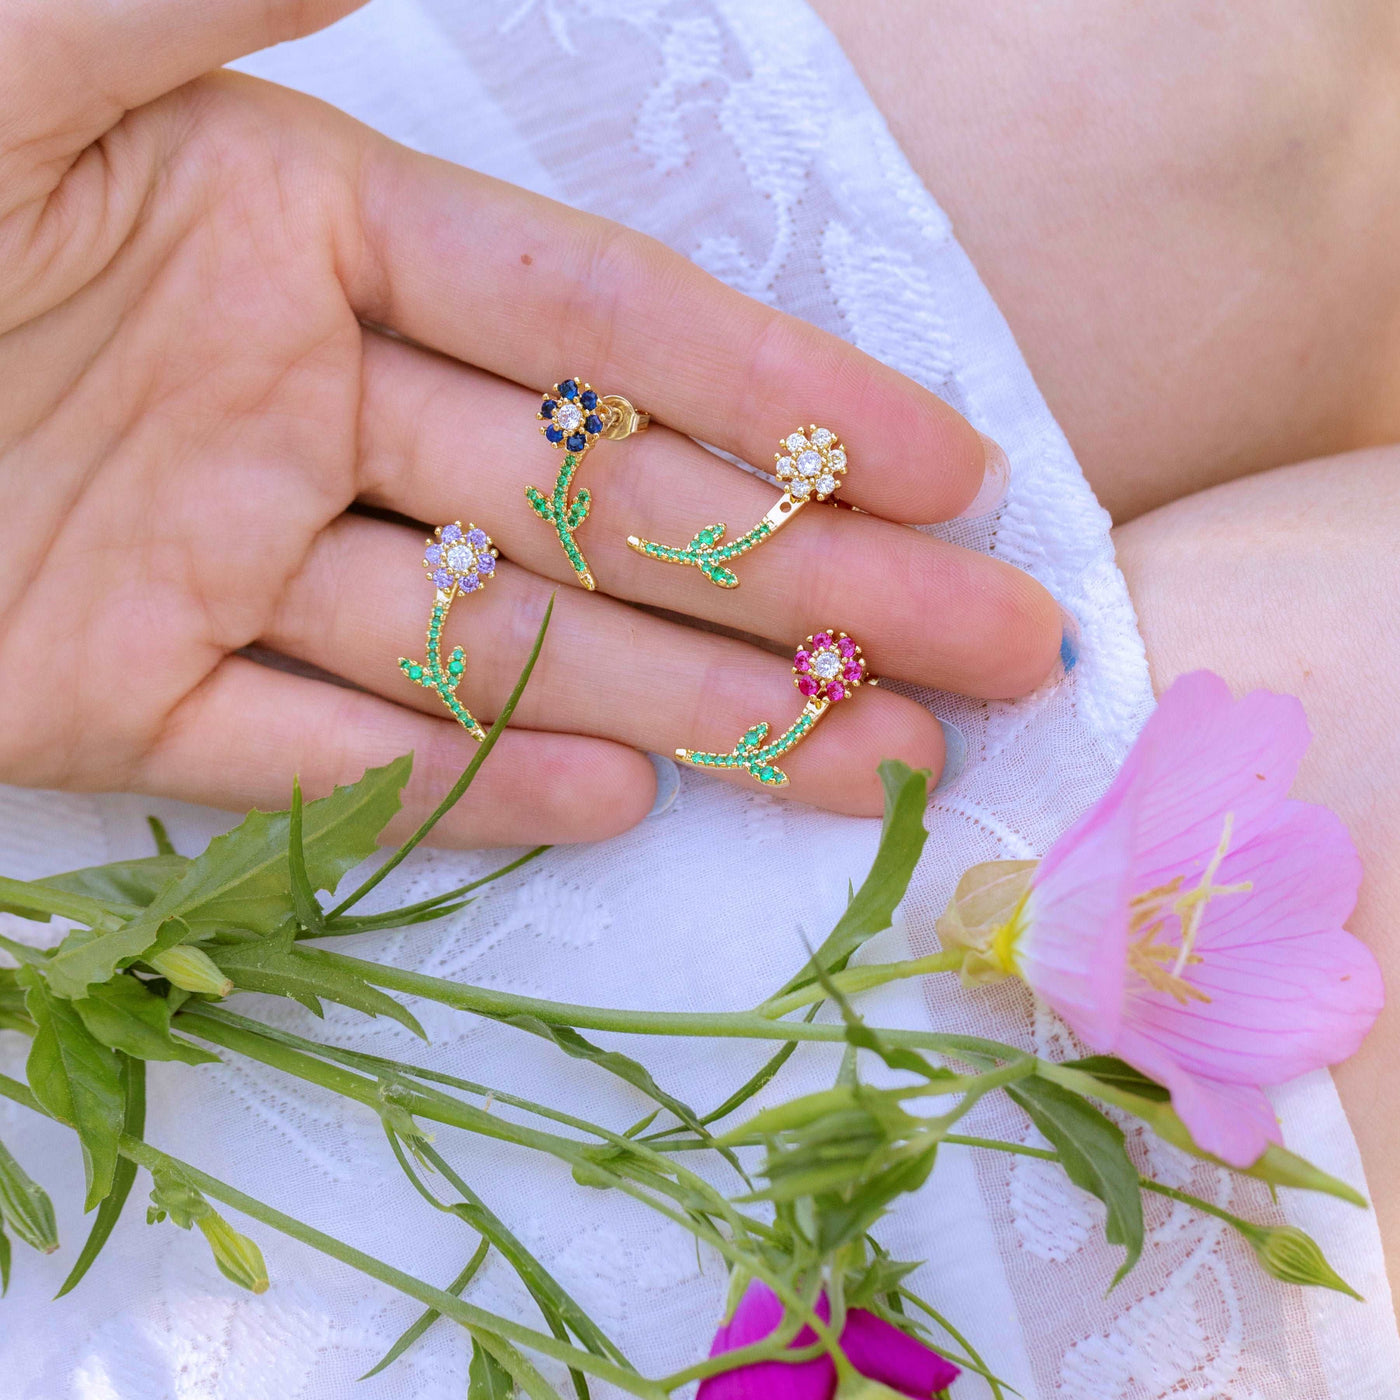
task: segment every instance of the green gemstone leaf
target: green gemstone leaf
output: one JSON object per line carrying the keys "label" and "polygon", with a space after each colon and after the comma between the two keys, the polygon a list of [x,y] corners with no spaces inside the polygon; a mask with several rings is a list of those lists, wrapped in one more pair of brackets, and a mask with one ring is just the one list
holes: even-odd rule
{"label": "green gemstone leaf", "polygon": [[123,1119],[123,1096],[116,1055],[89,1032],[70,1002],[54,995],[34,967],[21,968],[17,975],[26,989],[26,1007],[36,1029],[27,1064],[27,1082],[36,1099],[52,1115],[75,1129],[81,1145],[87,1186],[85,1209],[94,1208],[112,1189]]}
{"label": "green gemstone leaf", "polygon": [[72,1005],[87,1029],[101,1044],[140,1060],[177,1061],[189,1064],[216,1062],[219,1057],[173,1035],[170,1030],[171,1006],[166,999],[155,994],[133,976],[123,975],[90,987],[88,996],[73,1000]]}
{"label": "green gemstone leaf", "polygon": [[806,967],[775,995],[785,995],[816,980],[815,970],[834,971],[842,969],[854,952],[872,936],[890,926],[895,908],[901,901],[919,861],[928,834],[922,822],[927,805],[929,771],[911,769],[901,761],[887,760],[878,767],[886,798],[881,840],[871,869],[827,939],[820,946]]}
{"label": "green gemstone leaf", "polygon": [[[139,956],[156,942],[161,925],[174,917],[183,920],[194,938],[226,927],[268,934],[295,912],[288,876],[289,811],[266,813],[254,810],[235,830],[217,838],[125,926],[84,941],[66,940],[46,970],[51,988],[62,997],[82,996],[89,985],[109,980],[120,963]],[[412,758],[408,754],[382,767],[368,770],[359,781],[305,806],[303,828],[306,873],[313,889],[333,890],[345,873],[374,852],[378,835],[400,808],[400,792],[411,772]]]}
{"label": "green gemstone leaf", "polygon": [[1134,1267],[1140,1256],[1145,1234],[1138,1170],[1127,1155],[1122,1131],[1097,1109],[1067,1089],[1042,1079],[1031,1077],[1006,1086],[1006,1094],[1022,1107],[1058,1155],[1071,1182],[1100,1199],[1107,1209],[1105,1232],[1108,1242],[1125,1246],[1125,1259],[1113,1279],[1115,1285]]}

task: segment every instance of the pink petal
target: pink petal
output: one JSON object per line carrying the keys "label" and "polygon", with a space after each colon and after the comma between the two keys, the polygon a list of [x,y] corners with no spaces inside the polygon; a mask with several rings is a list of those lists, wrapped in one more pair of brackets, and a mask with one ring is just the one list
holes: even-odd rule
{"label": "pink petal", "polygon": [[917,1400],[924,1400],[950,1385],[960,1374],[959,1369],[918,1340],[874,1314],[862,1309],[853,1309],[848,1312],[840,1343],[848,1359],[859,1373]]}
{"label": "pink petal", "polygon": [[1199,1148],[1238,1168],[1250,1167],[1270,1145],[1282,1141],[1277,1118],[1263,1090],[1250,1085],[1228,1084],[1191,1074],[1176,1063],[1166,1051],[1132,1029],[1126,1030],[1114,1050],[1119,1056],[1170,1090],[1173,1106]]}
{"label": "pink petal", "polygon": [[1235,843],[1247,841],[1256,822],[1267,818],[1285,800],[1310,737],[1303,709],[1297,698],[1256,690],[1235,703],[1224,681],[1207,671],[1183,675],[1166,691],[1135,744],[1131,755],[1139,764],[1126,766],[1114,783],[1142,784],[1142,803],[1138,814],[1137,869],[1140,890],[1162,883],[1186,867],[1203,868],[1219,843],[1225,812],[1232,812]]}
{"label": "pink petal", "polygon": [[[792,1365],[772,1360],[703,1379],[695,1400],[830,1400],[836,1388],[836,1371],[831,1356],[824,1355],[813,1360]],[[773,1333],[783,1321],[784,1308],[777,1296],[759,1280],[751,1281],[731,1320],[717,1331],[709,1355],[714,1356],[758,1342]],[[809,1326],[801,1330],[791,1345],[795,1348],[811,1345],[817,1336]],[[830,1316],[826,1301],[823,1297],[814,1308],[820,1318]]]}
{"label": "pink petal", "polygon": [[1184,1003],[1135,981],[1124,1020],[1153,1041],[1189,1074],[1237,1084],[1272,1085],[1349,1057],[1359,1046],[1385,1003],[1380,970],[1368,949],[1340,926],[1354,905],[1361,872],[1355,849],[1341,821],[1328,809],[1288,801],[1270,827],[1224,860],[1217,878],[1221,884],[1253,882],[1250,892],[1218,896],[1209,903],[1195,946],[1202,961],[1183,970],[1188,981],[1211,999]]}
{"label": "pink petal", "polygon": [[1137,791],[1132,784],[1117,785],[1053,846],[1036,870],[1028,911],[1029,926],[1015,951],[1017,969],[1037,994],[1047,1000],[1095,1050],[1107,1050],[1117,1033],[1125,994],[1127,911]]}

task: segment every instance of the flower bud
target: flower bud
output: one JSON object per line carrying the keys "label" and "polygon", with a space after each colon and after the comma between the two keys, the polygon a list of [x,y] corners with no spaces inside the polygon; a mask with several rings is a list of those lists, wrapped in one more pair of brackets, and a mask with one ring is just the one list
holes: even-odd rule
{"label": "flower bud", "polygon": [[59,1246],[53,1207],[47,1193],[34,1181],[0,1143],[0,1219],[11,1228],[16,1236],[31,1247],[44,1253],[53,1253]]}
{"label": "flower bud", "polygon": [[960,973],[964,985],[973,986],[997,981],[1017,972],[1013,956],[1016,942],[1024,928],[1025,911],[1038,861],[991,861],[972,866],[963,874],[947,907],[935,925],[944,949],[965,951]]}
{"label": "flower bud", "polygon": [[1363,1301],[1362,1297],[1333,1270],[1316,1242],[1302,1230],[1290,1225],[1242,1228],[1241,1232],[1252,1246],[1263,1269],[1277,1280],[1297,1285],[1325,1287]]}
{"label": "flower bud", "polygon": [[259,1247],[249,1238],[236,1231],[221,1215],[211,1209],[195,1222],[210,1244],[216,1264],[225,1277],[237,1285],[257,1294],[265,1292],[270,1284],[264,1260]]}
{"label": "flower bud", "polygon": [[839,1385],[833,1400],[904,1400],[903,1394],[875,1380],[857,1374],[849,1377]]}
{"label": "flower bud", "polygon": [[233,983],[204,951],[192,945],[182,944],[165,950],[146,959],[151,967],[175,986],[185,991],[225,998],[233,989]]}

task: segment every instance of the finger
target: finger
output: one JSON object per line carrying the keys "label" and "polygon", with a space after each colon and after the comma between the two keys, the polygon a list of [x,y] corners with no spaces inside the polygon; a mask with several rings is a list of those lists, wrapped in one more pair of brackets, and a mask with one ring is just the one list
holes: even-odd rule
{"label": "finger", "polygon": [[[767,719],[778,734],[799,715],[803,702],[793,686],[790,661],[740,642],[645,614],[599,594],[558,590],[550,633],[514,719],[522,727],[590,735],[668,754],[678,747],[727,752],[751,724]],[[323,532],[285,595],[267,644],[433,713],[442,707],[434,694],[404,680],[397,657],[421,657],[433,590],[422,574],[422,536],[405,527],[348,515]],[[863,687],[848,703],[835,704],[813,733],[781,760],[791,782],[780,794],[840,812],[876,816],[883,809],[877,764],[890,757],[939,773],[944,751],[938,722],[917,703],[894,693]],[[468,654],[461,699],[483,722],[500,708],[524,660],[555,585],[502,561],[487,587],[456,599],[444,632],[444,653],[461,644]],[[732,779],[753,787],[753,780],[737,773]]]}
{"label": "finger", "polygon": [[565,376],[581,372],[600,392],[622,394],[674,430],[708,441],[756,465],[771,462],[774,442],[802,424],[821,423],[860,448],[866,468],[849,482],[849,502],[890,518],[929,521],[953,518],[973,501],[983,481],[986,456],[982,439],[960,415],[925,389],[827,332],[745,297],[654,240],[605,220],[386,142],[370,141],[357,168],[365,251],[348,272],[350,298],[364,318],[520,384],[543,389]]}
{"label": "finger", "polygon": [[365,0],[147,0],[116,5],[109,0],[14,0],[0,11],[0,52],[18,56],[21,62],[5,64],[4,105],[19,136],[61,131],[79,149],[123,115],[194,78],[259,49],[314,32],[360,6]]}
{"label": "finger", "polygon": [[[601,442],[586,455],[578,480],[589,487],[594,504],[577,538],[605,592],[769,637],[779,646],[833,623],[858,636],[882,674],[989,699],[1025,694],[1043,682],[1055,664],[1062,630],[1059,609],[1042,585],[1005,563],[868,515],[813,505],[761,547],[733,562],[741,587],[717,588],[694,568],[659,563],[627,547],[628,534],[683,545],[700,527],[724,520],[733,539],[761,519],[778,497],[774,486],[731,467],[680,434],[658,428],[622,443]],[[419,519],[441,522],[470,511],[508,557],[535,572],[572,583],[576,579],[552,529],[534,515],[522,496],[527,483],[549,490],[559,460],[534,430],[538,397],[514,384],[385,337],[366,336],[360,435],[362,497]],[[863,470],[864,454],[848,439],[852,478]]]}
{"label": "finger", "polygon": [[[424,715],[375,697],[231,656],[172,714],[162,737],[135,775],[134,790],[237,810],[286,808],[296,773],[308,797],[328,794],[335,785],[355,782],[365,770],[411,752],[415,760],[402,811],[386,834],[402,840],[436,807],[470,761],[477,744],[454,722]],[[559,843],[602,839],[630,828],[649,812],[655,795],[655,772],[646,757],[628,748],[594,738],[510,730],[503,734],[466,794],[434,830],[433,844],[466,847]]]}

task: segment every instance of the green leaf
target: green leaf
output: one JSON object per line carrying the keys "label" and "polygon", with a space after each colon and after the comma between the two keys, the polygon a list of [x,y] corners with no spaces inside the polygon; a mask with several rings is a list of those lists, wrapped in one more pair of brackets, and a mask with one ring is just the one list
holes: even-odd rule
{"label": "green leaf", "polygon": [[1248,1168],[1238,1169],[1199,1148],[1168,1099],[1130,1092],[1119,1087],[1119,1077],[1101,1078],[1081,1067],[1091,1061],[1050,1064],[1040,1060],[1036,1067],[1037,1075],[1081,1095],[1096,1097],[1143,1120],[1164,1140],[1204,1160],[1272,1185],[1323,1192],[1366,1209],[1367,1200],[1348,1184],[1322,1171],[1301,1157],[1274,1143]]}
{"label": "green leaf", "polygon": [[619,1052],[605,1050],[589,1041],[577,1031],[569,1027],[549,1024],[538,1018],[527,1014],[513,1015],[493,1018],[548,1040],[572,1058],[591,1062],[635,1087],[653,1101],[668,1109],[682,1122],[703,1138],[713,1140],[708,1129],[690,1106],[661,1088],[641,1063]]}
{"label": "green leaf", "polygon": [[[61,1297],[77,1286],[105,1245],[122,1213],[136,1179],[137,1169],[135,1162],[128,1157],[120,1157],[115,1171],[112,1189],[100,1204],[91,1230],[78,1259],[55,1297]],[[124,1098],[123,1132],[137,1140],[144,1138],[146,1096],[145,1091],[145,1061],[122,1056],[120,1069]]]}
{"label": "green leaf", "polygon": [[1006,1086],[1006,1093],[1027,1112],[1034,1124],[1058,1153],[1065,1171],[1073,1183],[1102,1201],[1107,1211],[1105,1232],[1108,1242],[1125,1246],[1125,1259],[1113,1278],[1114,1286],[1134,1267],[1140,1256],[1145,1233],[1138,1171],[1128,1156],[1122,1131],[1097,1109],[1067,1089],[1043,1079],[1029,1077]]}
{"label": "green leaf", "polygon": [[[52,988],[61,996],[82,996],[88,985],[108,980],[122,961],[138,957],[155,943],[162,923],[179,917],[197,934],[225,926],[269,935],[294,913],[287,868],[291,812],[253,812],[234,830],[215,839],[144,911],[120,928],[79,945],[64,944],[47,971]],[[345,873],[373,853],[379,833],[400,808],[400,791],[411,772],[412,756],[405,756],[383,767],[369,770],[355,785],[336,788],[330,796],[306,805],[303,823],[306,872],[313,888],[333,890]]]}
{"label": "green leaf", "polygon": [[11,1269],[11,1245],[3,1227],[3,1221],[0,1221],[0,1299],[7,1294],[10,1281]]}
{"label": "green leaf", "polygon": [[134,913],[149,905],[161,890],[184,873],[190,862],[187,858],[173,854],[159,854],[155,856],[115,862],[106,865],[84,868],[48,877],[34,883],[50,889],[67,892],[102,902],[120,912]]}
{"label": "green leaf", "polygon": [[214,946],[210,951],[217,965],[233,982],[237,989],[293,998],[305,1004],[328,999],[371,1016],[388,1015],[425,1040],[427,1036],[415,1016],[393,998],[371,985],[330,952],[296,945],[288,935],[275,938],[253,939],[240,943]]}
{"label": "green leaf", "polygon": [[[441,1312],[429,1307],[399,1337],[381,1359],[369,1370],[359,1377],[363,1382],[384,1370],[408,1350],[416,1341],[420,1339],[441,1316]],[[454,1296],[459,1296],[484,1263],[490,1248],[489,1241],[482,1239],[465,1267],[453,1281],[444,1290]]]}
{"label": "green leaf", "polygon": [[42,978],[32,967],[19,970],[19,979],[26,988],[26,1007],[37,1029],[27,1062],[27,1076],[30,1089],[43,1108],[76,1130],[82,1149],[87,1187],[85,1211],[97,1205],[112,1189],[123,1117],[123,1097],[116,1055],[92,1036],[70,1003],[52,994]]}
{"label": "green leaf", "polygon": [[885,795],[884,821],[879,846],[869,873],[849,903],[840,920],[806,966],[775,995],[782,996],[814,981],[817,968],[827,971],[839,970],[870,937],[890,926],[895,909],[904,896],[928,836],[922,820],[927,807],[929,771],[911,769],[900,761],[886,760],[879,769]]}
{"label": "green leaf", "polygon": [[90,1033],[105,1046],[141,1060],[178,1061],[189,1064],[217,1062],[218,1056],[172,1035],[170,1028],[171,1007],[164,997],[158,996],[132,975],[118,975],[108,982],[92,986],[87,997],[76,999],[71,1003]]}
{"label": "green leaf", "polygon": [[1064,1062],[1065,1066],[1089,1074],[1102,1083],[1114,1086],[1138,1097],[1156,1102],[1170,1102],[1170,1094],[1168,1090],[1122,1060],[1108,1055],[1096,1055]]}
{"label": "green leaf", "polygon": [[305,858],[303,827],[304,821],[303,802],[299,779],[294,774],[292,804],[289,816],[288,852],[290,887],[295,915],[301,928],[313,934],[320,932],[324,927],[324,914],[312,888]]}
{"label": "green leaf", "polygon": [[0,1141],[0,1219],[25,1243],[46,1255],[60,1247],[52,1203],[46,1192],[25,1171]]}
{"label": "green leaf", "polygon": [[174,856],[176,852],[163,822],[156,816],[148,813],[146,820],[159,856]]}
{"label": "green leaf", "polygon": [[510,1373],[484,1348],[479,1340],[474,1339],[468,1378],[468,1400],[510,1400],[516,1393],[516,1385]]}
{"label": "green leaf", "polygon": [[31,1034],[33,1025],[24,1006],[24,995],[15,978],[15,969],[3,968],[0,972],[0,1030],[9,1029]]}

